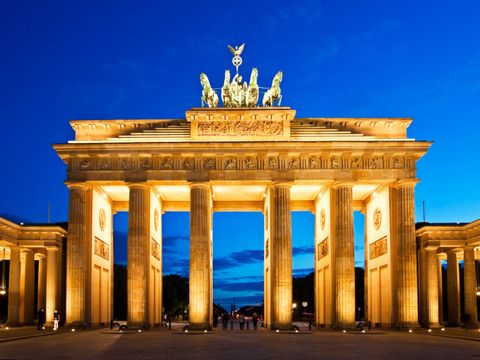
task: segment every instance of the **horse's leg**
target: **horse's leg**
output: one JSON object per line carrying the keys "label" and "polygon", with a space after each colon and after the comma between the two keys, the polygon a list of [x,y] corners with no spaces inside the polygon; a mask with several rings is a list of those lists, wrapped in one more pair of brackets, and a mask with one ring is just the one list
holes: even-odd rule
{"label": "horse's leg", "polygon": [[282,95],[279,95],[278,104],[279,108],[281,105]]}

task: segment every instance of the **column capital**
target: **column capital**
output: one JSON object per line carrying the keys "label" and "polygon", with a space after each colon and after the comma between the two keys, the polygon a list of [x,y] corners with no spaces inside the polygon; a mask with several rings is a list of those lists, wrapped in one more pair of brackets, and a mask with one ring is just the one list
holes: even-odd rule
{"label": "column capital", "polygon": [[336,189],[342,187],[347,187],[352,188],[355,183],[351,181],[347,181],[339,180],[332,183],[331,186],[332,189]]}
{"label": "column capital", "polygon": [[189,182],[188,185],[190,189],[195,188],[204,188],[211,189],[211,186],[209,182],[203,182],[199,181],[201,182]]}
{"label": "column capital", "polygon": [[283,181],[280,181],[276,182],[272,182],[270,185],[271,188],[282,187],[286,187],[291,188],[292,184],[291,182]]}
{"label": "column capital", "polygon": [[21,252],[24,253],[28,253],[33,252],[33,250],[28,248],[21,248]]}
{"label": "column capital", "polygon": [[414,187],[418,182],[419,184],[419,179],[417,178],[413,178],[411,179],[400,179],[391,185],[395,188],[408,187]]}
{"label": "column capital", "polygon": [[78,189],[87,190],[92,188],[93,187],[89,184],[84,182],[66,182],[65,184],[70,190],[74,189]]}
{"label": "column capital", "polygon": [[129,189],[136,188],[148,189],[151,186],[145,182],[134,182],[132,183],[127,183],[127,185]]}

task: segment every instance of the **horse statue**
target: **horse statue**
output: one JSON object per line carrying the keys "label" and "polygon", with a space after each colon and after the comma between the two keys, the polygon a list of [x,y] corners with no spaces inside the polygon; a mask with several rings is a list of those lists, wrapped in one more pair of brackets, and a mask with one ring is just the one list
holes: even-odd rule
{"label": "horse statue", "polygon": [[279,71],[275,76],[272,82],[272,84],[271,88],[267,90],[263,97],[262,103],[264,108],[265,107],[269,107],[274,106],[274,104],[278,99],[278,106],[280,106],[282,97],[281,94],[280,84],[282,80],[283,75],[281,71]]}
{"label": "horse statue", "polygon": [[221,90],[221,96],[224,107],[233,107],[232,94],[230,82],[230,72],[229,70],[225,70],[225,75],[224,82],[223,86]]}
{"label": "horse statue", "polygon": [[205,73],[201,73],[200,76],[200,82],[203,88],[201,101],[202,99],[202,106],[203,108],[206,103],[210,108],[216,108],[218,105],[218,100],[219,102],[218,96],[215,91],[214,91],[210,85],[208,78]]}
{"label": "horse statue", "polygon": [[255,107],[258,101],[259,95],[259,87],[257,83],[258,73],[258,72],[257,68],[253,68],[251,73],[249,85],[246,96],[245,105],[248,107]]}

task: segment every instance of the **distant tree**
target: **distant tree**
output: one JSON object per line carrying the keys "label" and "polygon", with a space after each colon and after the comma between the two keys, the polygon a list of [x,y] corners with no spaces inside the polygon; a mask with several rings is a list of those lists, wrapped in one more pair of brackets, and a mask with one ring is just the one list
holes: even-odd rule
{"label": "distant tree", "polygon": [[163,276],[163,306],[165,310],[165,313],[172,315],[179,315],[181,314],[185,316],[185,311],[188,307],[189,299],[189,290],[188,279],[179,275],[173,274]]}

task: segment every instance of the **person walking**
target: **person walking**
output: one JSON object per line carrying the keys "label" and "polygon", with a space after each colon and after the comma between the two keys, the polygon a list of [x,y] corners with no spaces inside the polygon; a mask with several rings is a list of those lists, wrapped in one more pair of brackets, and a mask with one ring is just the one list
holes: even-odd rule
{"label": "person walking", "polygon": [[54,331],[58,330],[59,324],[60,316],[57,310],[55,309],[53,317],[54,321],[54,325],[53,329]]}
{"label": "person walking", "polygon": [[253,325],[254,326],[254,330],[257,330],[257,326],[258,320],[259,319],[257,313],[254,313],[252,317]]}
{"label": "person walking", "polygon": [[228,323],[229,317],[227,313],[225,311],[222,315],[222,318],[223,330],[227,330],[228,328]]}
{"label": "person walking", "polygon": [[240,330],[244,330],[245,320],[245,319],[244,315],[240,315],[239,318]]}
{"label": "person walking", "polygon": [[45,317],[45,311],[42,307],[38,312],[37,330],[42,330],[44,329]]}

